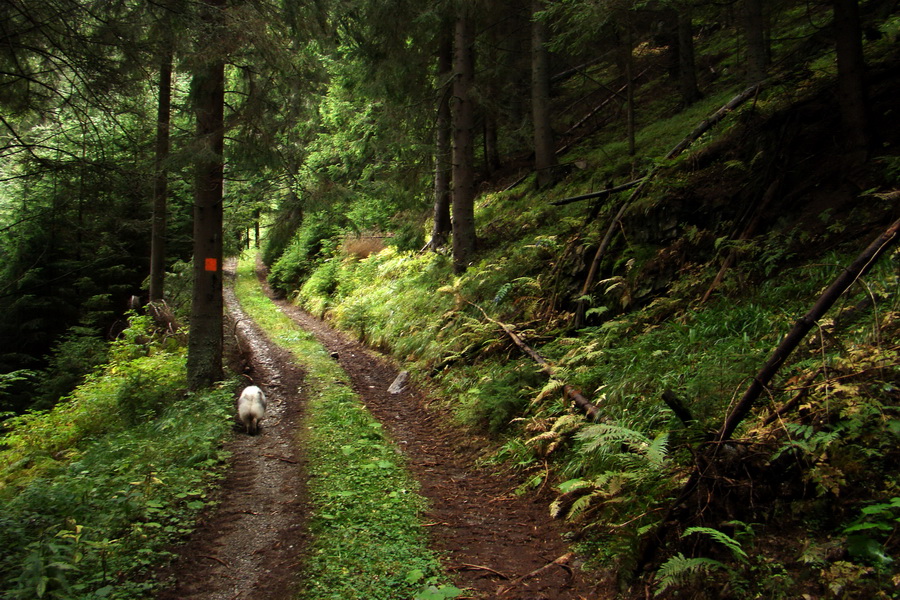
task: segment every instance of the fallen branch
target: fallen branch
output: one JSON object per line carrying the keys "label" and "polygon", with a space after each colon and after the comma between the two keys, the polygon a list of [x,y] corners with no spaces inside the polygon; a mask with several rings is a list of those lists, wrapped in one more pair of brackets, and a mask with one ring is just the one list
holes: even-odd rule
{"label": "fallen branch", "polygon": [[505,580],[509,580],[510,577],[502,573],[491,568],[486,566],[464,563],[457,566],[453,566],[449,567],[449,570],[459,571],[464,570],[481,570],[486,571],[492,573]]}
{"label": "fallen branch", "polygon": [[662,395],[662,399],[670,409],[671,409],[684,425],[688,425],[695,420],[689,409],[684,404],[680,398],[671,390],[665,390]]}
{"label": "fallen branch", "polygon": [[229,569],[233,568],[226,562],[225,561],[214,556],[206,555],[200,555],[201,558],[206,558],[217,562]]}
{"label": "fallen branch", "polygon": [[810,311],[797,322],[756,376],[741,399],[729,413],[715,438],[711,452],[700,454],[691,474],[655,530],[650,532],[642,539],[642,549],[634,572],[638,573],[652,561],[658,549],[663,543],[669,531],[681,521],[673,517],[676,511],[685,504],[697,488],[704,476],[704,472],[713,464],[720,449],[747,415],[762,392],[768,389],[768,384],[789,355],[804,338],[816,322],[856,280],[867,272],[892,244],[896,243],[900,232],[900,218],[862,252],[821,295]]}
{"label": "fallen branch", "polygon": [[[753,218],[738,238],[738,241],[744,241],[749,239],[755,234],[759,224],[766,209],[775,195],[781,184],[782,177],[777,177],[767,189]],[[724,276],[736,259],[737,255],[736,251],[732,250],[726,258],[716,276],[700,301],[701,305],[706,302],[724,278]]]}
{"label": "fallen branch", "polygon": [[496,596],[504,595],[526,580],[540,575],[554,566],[560,566],[571,572],[570,568],[567,564],[573,557],[574,553],[568,553],[563,555],[551,562],[531,572],[520,577],[506,585],[499,587],[496,593]]}
{"label": "fallen branch", "polygon": [[[630,205],[639,197],[647,183],[651,181],[660,168],[657,164],[640,180],[640,184],[623,204],[612,220],[602,241],[593,259],[587,276],[581,291],[575,318],[575,326],[580,328],[584,324],[586,305],[583,299],[588,293],[594,282],[599,265],[603,258],[622,217]],[[760,90],[760,83],[749,87],[733,98],[712,115],[699,124],[687,137],[682,140],[665,155],[665,159],[671,159],[679,154],[704,133],[721,120],[730,112],[749,98],[755,95]]]}
{"label": "fallen branch", "polygon": [[[492,318],[479,305],[469,302],[473,306],[479,309],[487,320],[499,326],[522,351],[536,362],[541,367],[540,371],[550,378],[556,378],[555,368],[519,337],[510,326]],[[572,401],[593,421],[599,420],[600,409],[581,394],[579,390],[568,384],[563,384],[562,388],[564,396]]]}
{"label": "fallen branch", "polygon": [[559,206],[568,204],[589,199],[601,198],[635,187],[641,183],[644,179],[636,179],[614,187],[609,187],[599,191],[577,196],[566,198],[549,203],[555,206]]}
{"label": "fallen branch", "polygon": [[858,278],[865,274],[893,243],[897,241],[900,230],[900,218],[862,252],[821,295],[810,311],[796,322],[793,328],[773,352],[769,359],[755,377],[741,399],[734,407],[723,424],[716,437],[719,442],[727,440],[753,407],[754,403],[764,390],[768,390],[768,384],[787,358],[800,343],[815,324],[836,301]]}

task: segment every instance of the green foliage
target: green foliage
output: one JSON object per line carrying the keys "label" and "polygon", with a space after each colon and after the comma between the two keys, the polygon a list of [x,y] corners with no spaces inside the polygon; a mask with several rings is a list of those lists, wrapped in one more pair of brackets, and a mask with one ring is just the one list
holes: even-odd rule
{"label": "green foliage", "polygon": [[77,326],[71,328],[67,334],[54,346],[47,367],[41,374],[38,381],[40,394],[32,407],[39,410],[51,407],[62,397],[69,394],[85,376],[107,360],[108,343],[92,329]]}
{"label": "green foliage", "polygon": [[123,600],[146,597],[154,583],[146,579],[146,569],[167,559],[167,547],[191,531],[193,517],[209,503],[208,492],[225,457],[219,443],[230,432],[232,400],[228,389],[186,397],[183,350],[166,351],[150,343],[145,321],[137,320],[134,331],[128,330],[111,354],[111,364],[88,377],[72,396],[49,411],[31,413],[6,421],[0,452],[0,544],[4,549],[0,562],[0,596],[12,598],[115,598]]}
{"label": "green foliage", "polygon": [[654,592],[656,596],[661,594],[673,585],[680,585],[694,577],[707,574],[713,569],[724,569],[725,565],[718,561],[704,557],[686,558],[681,552],[666,561],[657,571],[656,576],[658,582]]}
{"label": "green foliage", "polygon": [[[659,595],[670,587],[683,584],[692,579],[705,574],[714,569],[729,570],[726,565],[713,559],[701,557],[687,558],[680,552],[661,565],[656,574],[657,586],[655,590],[655,595]],[[683,531],[682,538],[695,534],[708,536],[717,543],[722,545],[731,553],[732,557],[740,561],[746,561],[748,557],[739,542],[719,530],[706,527],[691,527]]]}
{"label": "green foliage", "polygon": [[303,281],[307,279],[321,261],[329,257],[335,244],[333,239],[338,232],[337,227],[327,215],[322,212],[306,216],[293,241],[272,266],[268,279],[274,288],[285,295],[298,288]]}

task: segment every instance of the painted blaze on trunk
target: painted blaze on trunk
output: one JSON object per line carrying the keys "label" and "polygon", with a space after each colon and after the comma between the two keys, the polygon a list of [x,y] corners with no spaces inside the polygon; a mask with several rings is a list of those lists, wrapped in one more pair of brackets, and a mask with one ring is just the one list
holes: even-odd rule
{"label": "painted blaze on trunk", "polygon": [[[223,333],[223,287],[222,270],[224,143],[224,56],[218,49],[207,47],[204,55],[210,57],[209,61],[199,66],[194,75],[192,85],[197,123],[196,135],[199,146],[195,175],[193,287],[187,364],[189,387],[194,390],[206,387],[222,379]],[[215,29],[221,22],[223,0],[206,0],[204,19]],[[219,37],[210,35],[207,39],[214,42]]]}

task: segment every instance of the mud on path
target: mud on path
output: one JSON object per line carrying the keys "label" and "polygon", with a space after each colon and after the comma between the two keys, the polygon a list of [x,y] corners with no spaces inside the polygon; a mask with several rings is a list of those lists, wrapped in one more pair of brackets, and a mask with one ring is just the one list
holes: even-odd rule
{"label": "mud on path", "polygon": [[230,468],[217,495],[218,505],[199,523],[187,544],[177,549],[178,559],[159,578],[172,580],[176,584],[157,596],[157,600],[287,600],[292,598],[307,534],[304,516],[308,514],[303,457],[299,453],[296,438],[304,404],[301,395],[302,373],[293,363],[290,354],[272,344],[242,311],[230,287],[225,290],[225,301],[241,354],[251,358],[246,372],[253,382],[263,388],[268,400],[267,415],[257,436],[246,435],[236,422],[236,434],[227,446],[232,453]]}
{"label": "mud on path", "polygon": [[[409,385],[396,395],[387,391],[399,372],[389,361],[318,319],[286,302],[276,301],[279,308],[328,349],[350,377],[354,390],[373,416],[378,419],[406,456],[412,473],[421,485],[420,493],[430,501],[431,508],[425,519],[434,549],[443,555],[458,587],[473,590],[464,597],[501,598],[508,600],[573,600],[597,597],[562,538],[563,527],[549,517],[547,498],[519,497],[513,493],[518,483],[507,473],[475,465],[482,445],[469,434],[448,424],[446,416],[429,407],[426,395]],[[264,278],[260,278],[268,293]]]}
{"label": "mud on path", "polygon": [[[387,391],[399,372],[388,360],[290,304],[277,302],[280,309],[318,339],[333,355],[349,375],[355,392],[407,457],[408,464],[431,508],[424,520],[434,549],[441,554],[458,587],[468,590],[464,598],[501,598],[507,600],[577,600],[597,597],[561,538],[563,527],[549,518],[546,499],[517,497],[513,492],[518,483],[507,473],[475,465],[483,444],[467,433],[447,424],[447,417],[428,405],[427,395],[409,386],[396,395]],[[288,600],[292,597],[308,534],[304,519],[307,512],[304,461],[296,444],[304,403],[299,389],[304,378],[289,353],[274,346],[240,309],[230,287],[224,294],[239,342],[251,357],[250,377],[268,393],[269,409],[259,437],[238,432],[231,441],[232,465],[220,490],[218,506],[198,526],[171,569],[160,575],[177,583],[159,595],[156,600]]]}

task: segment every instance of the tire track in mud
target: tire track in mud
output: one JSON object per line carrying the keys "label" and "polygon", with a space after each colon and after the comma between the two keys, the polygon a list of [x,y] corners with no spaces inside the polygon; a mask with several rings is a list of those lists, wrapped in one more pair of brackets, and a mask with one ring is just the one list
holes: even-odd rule
{"label": "tire track in mud", "polygon": [[[434,549],[441,553],[458,586],[472,590],[480,598],[502,598],[508,600],[575,600],[597,597],[595,587],[581,571],[562,537],[564,526],[549,518],[547,497],[518,497],[512,492],[518,484],[508,474],[475,465],[484,444],[468,433],[447,424],[447,416],[429,407],[426,395],[410,385],[395,395],[387,391],[399,372],[387,360],[318,319],[288,303],[276,300],[277,306],[301,327],[314,335],[332,354],[350,377],[354,390],[368,410],[380,421],[406,457],[411,471],[421,486],[420,493],[430,501],[431,508],[425,519]],[[264,278],[260,272],[260,283],[272,297]],[[564,557],[561,564],[550,564]]]}
{"label": "tire track in mud", "polygon": [[306,518],[308,511],[305,463],[298,446],[297,437],[302,415],[301,385],[304,377],[287,352],[272,344],[243,312],[230,286],[225,291],[225,299],[241,355],[250,356],[249,376],[267,394],[268,408],[259,435],[250,436],[235,422],[236,434],[226,447],[232,452],[231,466],[217,494],[218,505],[202,519],[186,545],[176,550],[178,558],[159,578],[175,581],[174,585],[158,595],[156,600],[288,600],[294,596],[295,584],[307,537]]}

